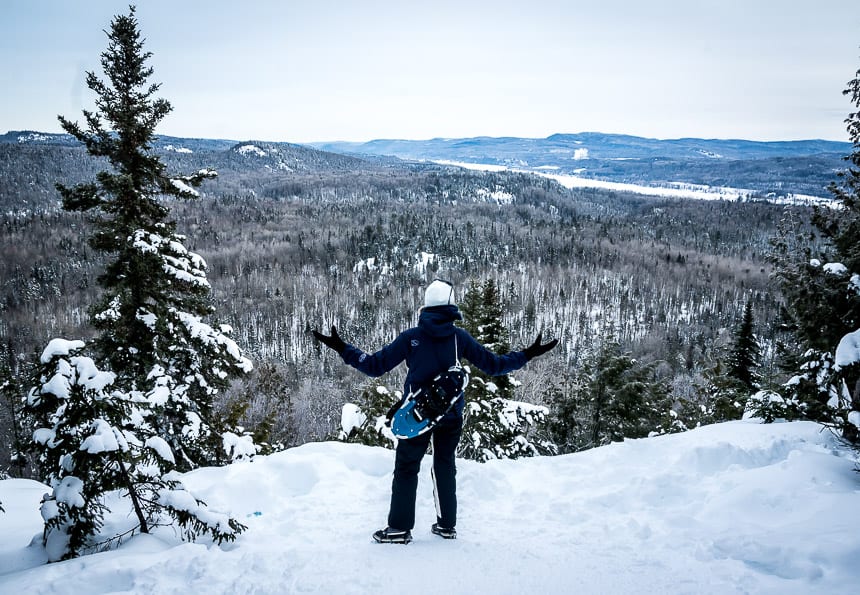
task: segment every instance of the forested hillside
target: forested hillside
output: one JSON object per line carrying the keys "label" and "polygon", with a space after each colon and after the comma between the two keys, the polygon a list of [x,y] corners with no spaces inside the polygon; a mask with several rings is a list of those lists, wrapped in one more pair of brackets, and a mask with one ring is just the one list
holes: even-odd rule
{"label": "forested hillside", "polygon": [[[234,337],[255,362],[255,373],[234,386],[231,398],[251,397],[248,424],[275,417],[275,439],[290,445],[331,435],[338,426],[341,404],[356,399],[368,382],[315,344],[308,330],[338,324],[345,339],[369,350],[379,348],[415,321],[424,284],[437,275],[457,283],[462,293],[470,283],[492,278],[499,284],[513,348],[525,346],[539,330],[562,341],[558,349],[517,374],[519,399],[543,403],[548,389],[609,335],[639,359],[656,363],[661,379],[685,397],[739,322],[745,302],[752,300],[757,332],[763,342],[766,368],[771,367],[779,298],[768,285],[768,244],[781,218],[806,221],[805,210],[755,203],[657,200],[599,190],[567,190],[549,180],[526,174],[469,172],[437,166],[370,163],[299,148],[291,163],[277,147],[246,144],[208,155],[223,167],[219,181],[204,185],[202,198],[192,203],[168,203],[188,246],[207,260],[219,320],[234,327]],[[2,353],[12,370],[21,368],[52,337],[87,338],[87,307],[94,302],[101,263],[87,244],[87,217],[53,208],[52,182],[84,179],[99,167],[75,148],[54,147],[25,154],[32,167],[2,174],[5,212],[2,218]],[[382,380],[393,390],[399,388],[403,369]],[[190,154],[166,151],[167,158],[188,159]],[[201,167],[211,165],[203,152],[195,158]],[[248,169],[248,161],[258,159],[259,169]]]}
{"label": "forested hillside", "polygon": [[[308,176],[323,174],[331,176],[339,172],[352,172],[377,169],[366,160],[311,149],[288,143],[236,142],[160,137],[152,148],[170,171],[191,171],[204,168],[215,168],[219,173],[219,178],[207,186],[206,191],[214,195],[266,193],[270,185],[278,186]],[[84,147],[66,135],[47,135],[36,133],[10,133],[0,138],[0,210],[11,211],[57,207],[60,199],[55,187],[56,182],[71,184],[92,180],[98,172],[110,167],[106,160],[90,156]]]}

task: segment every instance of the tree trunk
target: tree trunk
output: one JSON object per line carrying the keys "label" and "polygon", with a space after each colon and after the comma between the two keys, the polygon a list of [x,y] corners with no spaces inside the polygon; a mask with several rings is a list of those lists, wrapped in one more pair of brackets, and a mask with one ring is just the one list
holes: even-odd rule
{"label": "tree trunk", "polygon": [[120,468],[121,473],[129,493],[135,512],[140,524],[140,529],[142,533],[149,533],[148,524],[142,510],[139,499],[124,463],[117,452],[117,462]]}
{"label": "tree trunk", "polygon": [[[854,386],[851,392],[850,407],[851,411],[860,412],[860,376],[845,379],[847,386]],[[846,422],[843,427],[843,437],[853,444],[860,444],[860,429],[852,423]]]}

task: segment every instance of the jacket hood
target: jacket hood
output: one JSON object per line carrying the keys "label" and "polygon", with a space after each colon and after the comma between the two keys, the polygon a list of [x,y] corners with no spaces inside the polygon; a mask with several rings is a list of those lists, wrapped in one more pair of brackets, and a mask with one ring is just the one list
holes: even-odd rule
{"label": "jacket hood", "polygon": [[418,327],[432,337],[437,338],[445,337],[453,335],[455,328],[453,322],[463,319],[462,315],[456,305],[443,305],[423,308],[419,316]]}

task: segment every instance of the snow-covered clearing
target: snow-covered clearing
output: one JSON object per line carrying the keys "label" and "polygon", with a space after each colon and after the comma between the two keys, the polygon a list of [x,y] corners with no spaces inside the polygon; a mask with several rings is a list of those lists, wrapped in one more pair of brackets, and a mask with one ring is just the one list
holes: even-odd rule
{"label": "snow-covered clearing", "polygon": [[249,527],[237,542],[220,548],[207,543],[182,544],[169,528],[161,528],[153,535],[136,536],[117,550],[44,566],[41,547],[27,545],[42,529],[37,505],[46,487],[30,480],[0,480],[0,500],[8,511],[0,517],[0,593],[397,593],[622,593],[697,594],[750,593],[795,594],[856,592],[860,579],[860,515],[856,514],[860,485],[855,459],[828,432],[809,422],[765,425],[743,421],[710,426],[682,434],[619,443],[574,455],[486,463],[459,461],[459,539],[447,542],[428,532],[435,517],[428,457],[420,478],[414,543],[406,546],[374,544],[370,534],[385,524],[394,452],[383,449],[329,442],[309,444],[250,462],[186,473],[183,481],[214,509],[229,509]]}

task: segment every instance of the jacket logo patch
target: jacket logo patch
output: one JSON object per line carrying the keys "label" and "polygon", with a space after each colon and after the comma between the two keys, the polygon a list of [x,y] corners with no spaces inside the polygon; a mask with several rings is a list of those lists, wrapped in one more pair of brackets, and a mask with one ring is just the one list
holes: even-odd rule
{"label": "jacket logo patch", "polygon": [[416,347],[419,345],[419,341],[416,339],[412,339],[410,342],[410,343],[412,347]]}
{"label": "jacket logo patch", "polygon": [[362,353],[360,356],[358,361],[361,362],[362,362],[367,358],[367,354],[366,353]]}

